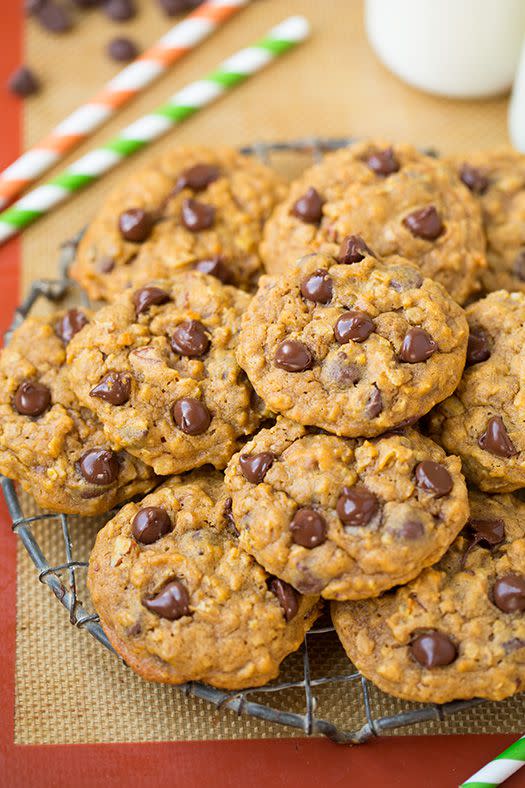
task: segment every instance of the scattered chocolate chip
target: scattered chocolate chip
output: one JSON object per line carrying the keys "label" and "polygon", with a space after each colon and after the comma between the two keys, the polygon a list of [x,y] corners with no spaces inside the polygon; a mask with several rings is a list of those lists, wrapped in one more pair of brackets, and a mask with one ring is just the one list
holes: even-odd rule
{"label": "scattered chocolate chip", "polygon": [[152,305],[162,305],[170,301],[170,297],[167,291],[155,286],[146,286],[134,292],[133,299],[137,316],[147,311]]}
{"label": "scattered chocolate chip", "polygon": [[42,415],[51,405],[51,393],[48,387],[37,381],[26,380],[19,385],[14,396],[14,407],[20,415],[35,417]]}
{"label": "scattered chocolate chip", "polygon": [[139,48],[131,39],[124,37],[117,37],[112,39],[107,46],[107,53],[111,59],[117,62],[128,62],[135,59],[139,53]]}
{"label": "scattered chocolate chip", "polygon": [[179,580],[174,580],[169,582],[162,588],[160,592],[153,597],[143,600],[143,604],[147,609],[161,617],[173,621],[180,619],[182,617],[190,615],[189,604],[189,595],[185,586]]}
{"label": "scattered chocolate chip", "polygon": [[505,522],[501,519],[481,519],[471,518],[466,525],[472,534],[472,540],[469,546],[469,550],[478,545],[486,549],[490,549],[502,543],[505,539]]}
{"label": "scattered chocolate chip", "polygon": [[171,520],[167,512],[164,508],[156,506],[150,506],[139,509],[132,522],[132,534],[137,542],[148,545],[157,541],[163,536],[172,531],[173,528]]}
{"label": "scattered chocolate chip", "polygon": [[25,66],[22,66],[15,71],[9,78],[8,83],[8,88],[12,94],[22,97],[27,97],[37,93],[40,89],[40,81],[32,70]]}
{"label": "scattered chocolate chip", "polygon": [[102,449],[93,449],[84,453],[79,460],[79,469],[83,477],[90,483],[103,486],[109,485],[116,481],[119,471],[119,464],[117,456],[113,451]]}
{"label": "scattered chocolate chip", "polygon": [[205,405],[200,401],[194,398],[186,397],[176,401],[172,407],[172,415],[174,420],[177,425],[185,434],[192,435],[198,435],[204,433],[208,428],[211,421],[211,414]]}
{"label": "scattered chocolate chip", "polygon": [[323,214],[322,209],[324,202],[321,196],[314,187],[310,187],[294,204],[290,212],[302,221],[306,223],[316,224],[320,222]]}
{"label": "scattered chocolate chip", "polygon": [[519,251],[514,261],[513,269],[516,276],[521,281],[525,281],[525,249]]}
{"label": "scattered chocolate chip", "polygon": [[136,9],[134,0],[105,0],[105,11],[110,20],[118,22],[127,21],[133,18],[136,14]]}
{"label": "scattered chocolate chip", "polygon": [[130,397],[131,389],[131,376],[125,373],[114,371],[110,371],[100,380],[98,384],[91,389],[90,396],[98,398],[114,406],[119,406],[128,402]]}
{"label": "scattered chocolate chip", "polygon": [[396,532],[399,537],[411,541],[421,538],[425,532],[423,524],[417,520],[406,520]]}
{"label": "scattered chocolate chip", "polygon": [[492,591],[492,596],[494,603],[501,611],[506,613],[521,612],[525,611],[525,576],[513,573],[509,573],[496,581],[493,586]]}
{"label": "scattered chocolate chip", "polygon": [[412,235],[429,241],[437,239],[444,231],[444,226],[439,214],[434,206],[427,206],[427,207],[417,210],[408,215],[403,219],[403,223],[412,234]]}
{"label": "scattered chocolate chip", "polygon": [[327,379],[341,389],[346,389],[356,384],[362,378],[362,368],[350,361],[344,352],[340,352],[334,358],[326,360],[323,364],[323,373]]}
{"label": "scattered chocolate chip", "polygon": [[488,177],[478,169],[466,163],[464,163],[460,169],[459,176],[462,182],[475,194],[480,195],[484,194],[488,187],[489,183]]}
{"label": "scattered chocolate chip", "polygon": [[24,5],[24,10],[27,15],[32,15],[37,13],[43,6],[48,0],[25,0]]}
{"label": "scattered chocolate chip", "polygon": [[241,454],[239,458],[239,464],[241,471],[244,476],[250,483],[257,484],[261,483],[269,469],[275,460],[275,456],[269,452],[262,452],[255,454]]}
{"label": "scattered chocolate chip", "polygon": [[367,166],[374,171],[378,175],[385,177],[400,170],[400,164],[394,152],[392,147],[390,147],[381,151],[376,151],[370,154],[366,161]]}
{"label": "scattered chocolate chip", "polygon": [[429,359],[438,348],[437,344],[428,332],[418,327],[414,327],[409,329],[405,335],[398,358],[400,361],[408,363],[416,363],[423,362]]}
{"label": "scattered chocolate chip", "polygon": [[204,355],[207,351],[210,345],[210,338],[205,327],[200,321],[188,319],[177,326],[174,330],[171,336],[170,343],[173,351],[177,354],[188,357],[199,357]]}
{"label": "scattered chocolate chip", "polygon": [[[419,289],[423,282],[423,277],[417,270],[405,268],[398,272],[397,279],[393,276],[390,282],[391,287],[398,292],[404,292],[411,289]],[[393,269],[394,272],[397,269]]]}
{"label": "scattered chocolate chip", "polygon": [[85,314],[80,310],[72,307],[55,325],[55,331],[58,337],[66,344],[70,342],[74,335],[80,331],[89,321]]}
{"label": "scattered chocolate chip", "polygon": [[110,273],[114,269],[115,265],[115,259],[108,257],[102,257],[97,263],[97,270],[101,273],[105,273],[103,274]]}
{"label": "scattered chocolate chip", "polygon": [[512,639],[503,643],[503,647],[506,654],[514,653],[513,652],[525,647],[525,639],[517,638],[512,638]]}
{"label": "scattered chocolate chip", "polygon": [[181,211],[181,221],[185,228],[192,232],[197,232],[208,229],[213,226],[215,219],[215,208],[214,206],[199,202],[193,199],[185,199],[182,204]]}
{"label": "scattered chocolate chip", "polygon": [[375,418],[381,413],[383,409],[383,405],[381,392],[378,388],[376,384],[373,384],[372,390],[365,408],[365,412],[368,418]]}
{"label": "scattered chocolate chip", "polygon": [[234,280],[233,274],[221,256],[216,256],[208,259],[199,260],[195,264],[194,268],[201,272],[215,277],[225,284],[232,284]]}
{"label": "scattered chocolate chip", "polygon": [[479,446],[484,450],[489,452],[496,456],[503,458],[509,458],[518,454],[518,452],[508,434],[501,416],[490,417],[487,423],[485,432],[479,437],[478,442]]}
{"label": "scattered chocolate chip", "polygon": [[295,340],[285,340],[278,345],[275,355],[274,362],[276,366],[289,372],[301,372],[310,369],[313,365],[314,361],[312,353],[302,342]]}
{"label": "scattered chocolate chip", "polygon": [[302,296],[306,299],[315,303],[326,304],[331,301],[333,292],[333,281],[326,270],[320,269],[315,271],[307,277],[303,279],[300,285],[300,291]]}
{"label": "scattered chocolate chip", "polygon": [[94,8],[99,6],[103,4],[104,0],[71,0],[77,7],[84,9]]}
{"label": "scattered chocolate chip", "polygon": [[66,32],[71,29],[72,25],[70,16],[66,9],[62,6],[58,5],[51,0],[46,0],[38,10],[36,16],[40,24],[47,30],[54,33],[61,33]]}
{"label": "scattered chocolate chip", "polygon": [[349,235],[344,238],[340,247],[337,258],[338,262],[342,264],[352,264],[360,262],[367,256],[375,257],[374,253],[367,245],[361,236],[357,235]]}
{"label": "scattered chocolate chip", "polygon": [[153,215],[147,211],[137,208],[127,210],[120,214],[118,224],[121,235],[127,241],[135,243],[141,243],[147,240],[151,233],[154,223]]}
{"label": "scattered chocolate chip", "polygon": [[278,578],[271,578],[268,582],[268,588],[277,598],[283,610],[286,622],[290,622],[298,612],[299,604],[298,594],[293,587],[284,581]]}
{"label": "scattered chocolate chip", "polygon": [[336,510],[339,517],[345,526],[366,526],[379,510],[379,502],[376,496],[366,488],[362,486],[348,487],[345,486],[337,501]]}
{"label": "scattered chocolate chip", "polygon": [[364,342],[375,330],[375,326],[373,321],[366,313],[354,310],[350,310],[342,314],[338,319],[334,328],[334,336],[339,344],[343,344],[347,343],[351,340],[358,343]]}
{"label": "scattered chocolate chip", "polygon": [[204,0],[158,0],[159,6],[167,16],[174,16],[197,8]]}
{"label": "scattered chocolate chip", "polygon": [[232,510],[232,498],[227,498],[225,502],[224,509],[224,518],[227,526],[230,530],[235,536],[239,536],[239,532],[236,526]]}
{"label": "scattered chocolate chip", "polygon": [[293,542],[306,548],[311,549],[325,542],[327,537],[327,525],[324,517],[314,510],[309,508],[300,508],[296,512],[290,524],[290,528]]}
{"label": "scattered chocolate chip", "polygon": [[418,487],[426,491],[431,493],[436,497],[442,497],[449,494],[452,490],[453,486],[453,481],[451,476],[447,469],[441,464],[427,460],[419,463],[416,467],[415,474]]}
{"label": "scattered chocolate chip", "polygon": [[428,669],[449,665],[456,660],[458,653],[456,646],[448,636],[441,632],[435,630],[418,635],[412,641],[410,645],[410,651],[415,660],[421,665]]}
{"label": "scattered chocolate chip", "polygon": [[475,331],[471,330],[469,334],[466,359],[466,366],[469,366],[486,361],[490,357],[491,353],[487,336],[480,330]]}
{"label": "scattered chocolate chip", "polygon": [[204,190],[213,182],[219,178],[220,174],[219,167],[209,164],[197,164],[183,171],[177,180],[174,191],[174,193],[177,193],[185,188],[187,188],[195,192],[199,192]]}

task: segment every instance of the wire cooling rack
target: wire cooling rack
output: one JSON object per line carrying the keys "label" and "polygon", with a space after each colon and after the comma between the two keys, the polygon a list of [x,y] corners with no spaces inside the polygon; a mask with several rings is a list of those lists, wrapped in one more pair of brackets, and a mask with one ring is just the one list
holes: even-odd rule
{"label": "wire cooling rack", "polygon": [[[374,716],[370,683],[356,670],[328,675],[312,662],[310,655],[323,637],[332,635],[334,646],[337,639],[330,621],[321,620],[308,634],[295,661],[295,669],[287,669],[288,659],[283,665],[280,680],[264,687],[229,693],[194,681],[179,687],[182,692],[209,702],[219,709],[226,709],[298,730],[308,735],[323,735],[339,744],[356,744],[401,727],[442,720],[449,716],[483,702],[479,700],[460,701],[439,705],[423,705],[389,716]],[[36,568],[38,580],[48,586],[67,611],[70,623],[80,629],[85,629],[108,650],[116,655],[99,622],[98,616],[85,608],[79,596],[79,573],[87,570],[87,555],[78,556],[74,551],[70,528],[72,516],[44,513],[25,517],[15,486],[12,481],[0,476],[0,483],[12,521],[12,527],[24,546]],[[79,288],[68,278],[68,271],[82,233],[62,246],[59,264],[59,279],[35,280],[27,297],[16,311],[12,323],[5,337],[7,343],[12,332],[31,311],[40,298],[55,303]],[[348,138],[324,140],[314,138],[282,143],[261,143],[241,149],[243,153],[256,156],[266,163],[274,163],[274,158],[280,154],[310,161],[320,159],[325,152],[346,146],[350,142]],[[346,693],[361,704],[364,724],[355,730],[347,730],[317,715],[317,693],[328,685],[340,685],[343,699]],[[63,562],[58,564],[49,561],[38,540],[38,529],[47,523],[59,528],[63,538]],[[290,690],[302,692],[301,712],[296,711],[297,704],[289,704]],[[81,292],[78,299],[88,302]],[[256,694],[258,701],[251,699]],[[279,703],[286,708],[276,707]]]}

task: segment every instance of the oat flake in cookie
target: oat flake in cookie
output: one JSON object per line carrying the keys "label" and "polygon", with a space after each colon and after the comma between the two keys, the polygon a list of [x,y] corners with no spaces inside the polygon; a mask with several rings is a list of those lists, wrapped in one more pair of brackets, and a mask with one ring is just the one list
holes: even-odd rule
{"label": "oat flake in cookie", "polygon": [[261,251],[266,270],[273,275],[286,271],[307,250],[324,252],[335,255],[345,236],[359,233],[381,257],[402,255],[418,265],[425,276],[438,280],[458,303],[463,303],[480,289],[480,276],[486,265],[484,257],[485,245],[479,204],[452,169],[440,161],[424,155],[409,145],[392,145],[383,141],[367,141],[328,155],[318,164],[307,170],[291,185],[288,196],[275,210],[266,225]]}
{"label": "oat flake in cookie", "polygon": [[195,269],[212,274],[224,282],[248,288],[254,285],[262,268],[258,251],[263,225],[277,201],[284,196],[284,185],[279,176],[253,158],[242,156],[230,148],[177,147],[151,160],[146,168],[127,179],[109,195],[83,237],[71,273],[93,298],[110,301],[128,286],[170,276],[178,270]]}
{"label": "oat flake in cookie", "polygon": [[241,317],[250,297],[236,288],[224,285],[214,277],[196,272],[180,272],[167,281],[158,281],[127,292],[97,313],[90,324],[70,344],[68,350],[71,380],[80,399],[98,415],[113,446],[125,449],[151,466],[161,475],[182,472],[209,463],[223,468],[237,447],[237,438],[254,431],[260,418],[254,391],[234,358]]}
{"label": "oat flake in cookie", "polygon": [[262,277],[258,289],[243,318],[237,357],[257,392],[270,409],[303,424],[316,426],[344,436],[372,436],[420,417],[451,393],[459,382],[464,365],[467,341],[467,323],[462,309],[448,296],[440,285],[423,277],[418,269],[401,258],[391,258],[388,266],[377,259],[359,236],[349,236],[342,244],[337,260],[327,255],[315,254],[304,257],[291,272],[281,277]]}
{"label": "oat flake in cookie", "polygon": [[469,348],[467,354],[467,365],[460,383],[453,395],[438,406],[430,417],[430,431],[435,440],[441,443],[447,451],[460,455],[466,477],[481,489],[488,492],[509,492],[525,487],[525,293],[509,293],[502,290],[493,293],[468,307],[466,313],[470,328]]}
{"label": "oat flake in cookie", "polygon": [[234,689],[263,685],[278,675],[280,663],[289,653],[297,649],[319,612],[317,596],[302,597],[285,583],[270,576],[241,548],[229,518],[229,501],[224,487],[222,473],[206,470],[170,480],[140,502],[125,506],[99,533],[90,560],[88,583],[95,607],[111,643],[132,669],[148,680],[178,684],[197,679],[221,688]]}
{"label": "oat flake in cookie", "polygon": [[471,515],[467,526],[438,564],[425,570],[409,584],[379,598],[352,603],[333,603],[332,619],[351,662],[383,691],[408,700],[439,703],[476,697],[500,700],[523,690],[525,679],[525,542],[524,533],[525,505],[509,495],[491,497],[474,492],[470,494]]}
{"label": "oat flake in cookie", "polygon": [[375,596],[397,584],[407,582],[442,556],[464,524],[468,515],[467,494],[459,459],[447,456],[434,442],[409,429],[406,433],[359,441],[323,434],[310,434],[304,427],[285,419],[279,419],[273,428],[262,430],[231,459],[226,472],[226,482],[232,498],[232,513],[242,546],[268,570],[304,593],[318,593],[329,599],[357,599]]}
{"label": "oat flake in cookie", "polygon": [[90,410],[81,405],[68,378],[66,363],[66,345],[87,323],[91,316],[84,308],[55,313],[46,319],[27,318],[15,332],[0,358],[0,472],[19,482],[44,509],[74,514],[93,515],[102,513],[137,494],[143,494],[156,484],[156,479],[151,469],[124,451],[112,451],[101,424]]}

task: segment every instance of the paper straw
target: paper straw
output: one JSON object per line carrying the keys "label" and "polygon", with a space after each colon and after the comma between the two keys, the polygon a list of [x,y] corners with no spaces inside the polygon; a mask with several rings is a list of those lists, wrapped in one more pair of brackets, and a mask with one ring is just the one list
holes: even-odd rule
{"label": "paper straw", "polygon": [[460,788],[490,788],[500,785],[522,767],[525,762],[525,736],[522,737],[480,770],[473,775],[465,782],[461,784]]}
{"label": "paper straw", "polygon": [[172,28],[155,44],[122,70],[97,94],[67,117],[42,141],[23,154],[0,175],[0,210],[5,207],[30,184],[64,157],[67,152],[83,141],[111,117],[124,105],[210,35],[239,10],[249,4],[252,0],[209,0]]}

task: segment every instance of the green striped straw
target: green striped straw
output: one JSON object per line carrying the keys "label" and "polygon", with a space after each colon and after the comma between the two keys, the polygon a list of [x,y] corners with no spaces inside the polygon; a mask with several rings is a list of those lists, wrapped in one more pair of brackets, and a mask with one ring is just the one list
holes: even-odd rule
{"label": "green striped straw", "polygon": [[239,51],[224,61],[212,72],[202,79],[190,84],[172,96],[167,103],[129,125],[119,135],[100,147],[89,152],[47,183],[34,189],[0,214],[0,245],[77,192],[97,180],[124,160],[226,93],[268,65],[308,37],[310,30],[309,22],[303,16],[291,16],[270,30],[263,38],[252,45]]}
{"label": "green striped straw", "polygon": [[461,784],[460,788],[490,788],[500,785],[522,767],[525,762],[525,735],[519,739],[465,782]]}

